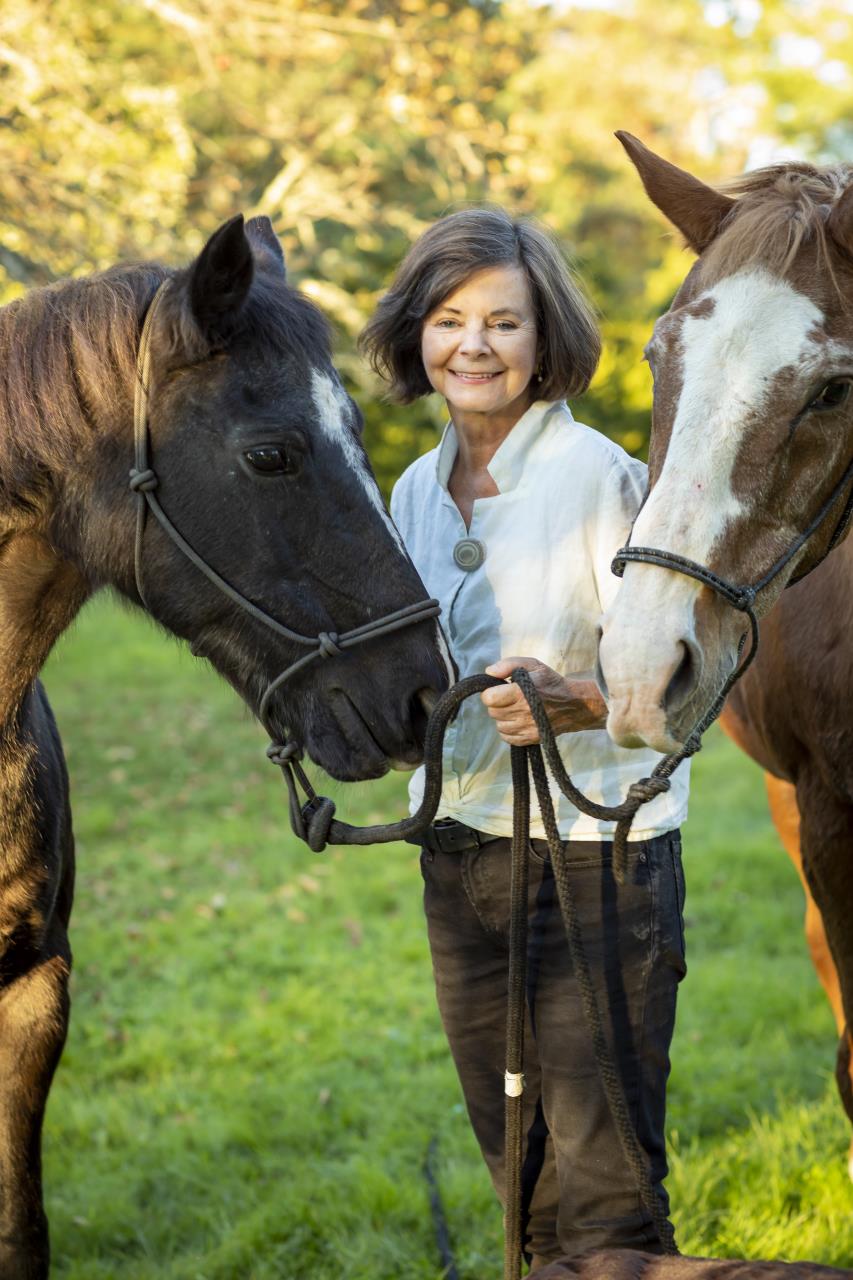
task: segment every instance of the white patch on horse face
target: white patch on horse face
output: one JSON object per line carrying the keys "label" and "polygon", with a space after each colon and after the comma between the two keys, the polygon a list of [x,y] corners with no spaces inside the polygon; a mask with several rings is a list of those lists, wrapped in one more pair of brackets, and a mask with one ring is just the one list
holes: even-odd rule
{"label": "white patch on horse face", "polygon": [[761,412],[772,389],[774,376],[789,365],[806,369],[826,349],[810,335],[824,319],[822,311],[807,297],[765,270],[749,270],[724,279],[697,300],[710,299],[715,304],[707,315],[686,314],[681,324],[682,384],[664,467],[636,523],[631,541],[636,545],[653,545],[706,564],[714,543],[743,508],[732,489],[733,472],[746,420]]}
{"label": "white patch on horse face", "polygon": [[[683,315],[673,311],[661,322],[657,345],[664,346],[671,330],[677,327],[682,383],[663,468],[633,527],[630,544],[670,551],[707,566],[715,545],[744,507],[733,491],[733,473],[747,430],[768,409],[775,376],[786,367],[796,366],[806,384],[826,359],[827,347],[818,340],[823,314],[811,300],[765,270],[753,269],[725,278],[690,305]],[[695,654],[694,681],[703,677],[712,690],[720,688],[736,657],[738,615],[726,606],[723,627],[732,633],[730,642],[697,632],[695,604],[702,585],[687,576],[660,567],[628,563],[621,589],[603,619],[599,661],[609,692],[609,731],[616,741],[628,746],[645,742],[663,751],[671,748],[665,705],[670,681],[688,652]],[[703,299],[714,304],[702,310]]]}
{"label": "white patch on horse face", "polygon": [[366,465],[362,453],[357,444],[349,424],[350,408],[349,400],[343,388],[325,373],[313,368],[311,374],[312,391],[318,422],[327,438],[341,448],[347,463],[364,488],[369,500],[379,513],[400,550],[405,551],[403,542],[385,507],[377,482]]}
{"label": "white patch on horse face", "polygon": [[445,635],[439,619],[436,619],[437,643],[448,677],[448,684],[452,686],[456,679],[453,662]]}

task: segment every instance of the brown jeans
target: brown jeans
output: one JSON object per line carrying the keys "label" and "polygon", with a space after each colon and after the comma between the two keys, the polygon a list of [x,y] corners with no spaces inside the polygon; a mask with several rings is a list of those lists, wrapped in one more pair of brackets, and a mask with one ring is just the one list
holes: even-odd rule
{"label": "brown jeans", "polygon": [[[551,1259],[609,1247],[657,1251],[660,1243],[625,1160],[602,1087],[569,953],[546,845],[534,840],[530,860],[525,1091],[526,1146],[523,1176],[526,1248],[540,1266]],[[678,831],[631,843],[626,884],[618,887],[613,876],[610,842],[568,842],[571,881],[605,1030],[618,1062],[634,1126],[650,1161],[653,1184],[666,1209],[665,1094],[678,984],[685,973],[683,922],[684,884]],[[510,841],[502,837],[460,854],[421,852],[426,914],[439,1007],[473,1127],[500,1199],[504,1193],[504,1058],[506,1025]]]}

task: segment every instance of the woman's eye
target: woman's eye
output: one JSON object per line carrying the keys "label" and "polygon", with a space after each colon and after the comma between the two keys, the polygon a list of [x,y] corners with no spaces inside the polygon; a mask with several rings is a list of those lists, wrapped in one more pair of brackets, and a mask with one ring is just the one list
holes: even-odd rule
{"label": "woman's eye", "polygon": [[495,328],[500,331],[507,332],[515,330],[517,326],[513,322],[507,321],[501,321],[496,324]]}
{"label": "woman's eye", "polygon": [[445,329],[455,327],[457,321],[450,319],[442,319],[437,322],[437,327]]}
{"label": "woman's eye", "polygon": [[263,446],[245,451],[244,456],[253,469],[264,474],[294,474],[298,469],[298,461],[295,455],[284,447],[278,446]]}
{"label": "woman's eye", "polygon": [[851,382],[845,379],[834,379],[826,384],[815,398],[810,403],[808,408],[814,410],[829,410],[838,408],[846,402],[850,394]]}

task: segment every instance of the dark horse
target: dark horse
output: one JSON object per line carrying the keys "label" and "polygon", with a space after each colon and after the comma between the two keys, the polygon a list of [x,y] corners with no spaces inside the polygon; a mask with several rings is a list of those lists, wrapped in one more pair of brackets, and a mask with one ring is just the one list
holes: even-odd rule
{"label": "dark horse", "polygon": [[[269,684],[306,650],[267,627],[207,580],[152,519],[145,525],[135,572],[134,535],[138,497],[128,489],[137,352],[143,319],[160,284],[170,279],[151,324],[150,440],[160,502],[189,544],[253,605],[305,636],[340,633],[422,600],[425,592],[387,515],[359,438],[360,417],[331,365],[326,323],[310,303],[287,285],[282,251],[267,219],[234,219],[219,229],[190,268],[175,273],[153,264],[124,267],[39,290],[0,311],[0,651],[3,665],[0,764],[0,1272],[1,1280],[39,1280],[48,1274],[48,1235],[41,1194],[40,1135],[47,1092],[67,1033],[70,954],[67,931],[73,888],[73,847],[67,775],[55,723],[37,675],[52,645],[90,595],[107,584],[138,606],[142,580],[147,612],[211,661],[255,713]],[[448,683],[446,652],[436,621],[426,620],[343,653],[331,643],[329,660],[312,664],[272,695],[264,719],[274,736],[296,735],[316,762],[342,780],[377,777],[393,762],[411,766],[419,760],[427,705]]]}
{"label": "dark horse", "polygon": [[[757,582],[808,531],[822,510],[826,515],[775,579],[758,592],[754,608],[763,621],[758,657],[729,697],[724,726],[766,771],[773,818],[806,886],[808,938],[838,1023],[837,1082],[851,1122],[850,1029],[853,1025],[853,602],[853,543],[841,541],[850,509],[853,395],[853,168],[784,164],[746,175],[723,194],[662,160],[629,135],[620,136],[652,200],[676,225],[699,256],[647,348],[655,385],[649,495],[633,529],[631,543],[685,556],[739,587]],[[659,565],[628,563],[620,593],[604,622],[600,658],[610,697],[609,730],[625,746],[643,742],[665,751],[681,741],[737,663],[745,616],[704,583]],[[804,578],[783,594],[788,580]]]}

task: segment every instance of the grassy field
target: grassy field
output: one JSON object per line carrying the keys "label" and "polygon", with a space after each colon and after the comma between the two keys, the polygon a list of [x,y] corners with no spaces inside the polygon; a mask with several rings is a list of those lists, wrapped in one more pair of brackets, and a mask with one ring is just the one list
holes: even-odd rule
{"label": "grassy field", "polygon": [[[421,1167],[432,1134],[440,1140],[442,1185],[463,1280],[487,1280],[500,1274],[500,1216],[467,1123],[434,1006],[414,850],[404,845],[312,855],[288,833],[283,786],[264,758],[264,738],[225,685],[145,623],[106,602],[91,605],[52,659],[45,678],[69,755],[79,850],[72,1030],[51,1097],[45,1129],[46,1179],[56,1275],[66,1280],[432,1280],[439,1276]],[[681,1249],[709,1254],[797,1257],[853,1265],[853,1190],[845,1172],[848,1131],[831,1079],[835,1032],[802,943],[800,883],[772,836],[758,771],[716,733],[696,762],[692,816],[685,833],[690,974],[682,988],[670,1107],[673,1199]],[[373,785],[333,788],[343,813],[357,822],[402,813],[404,783],[398,774]]]}

